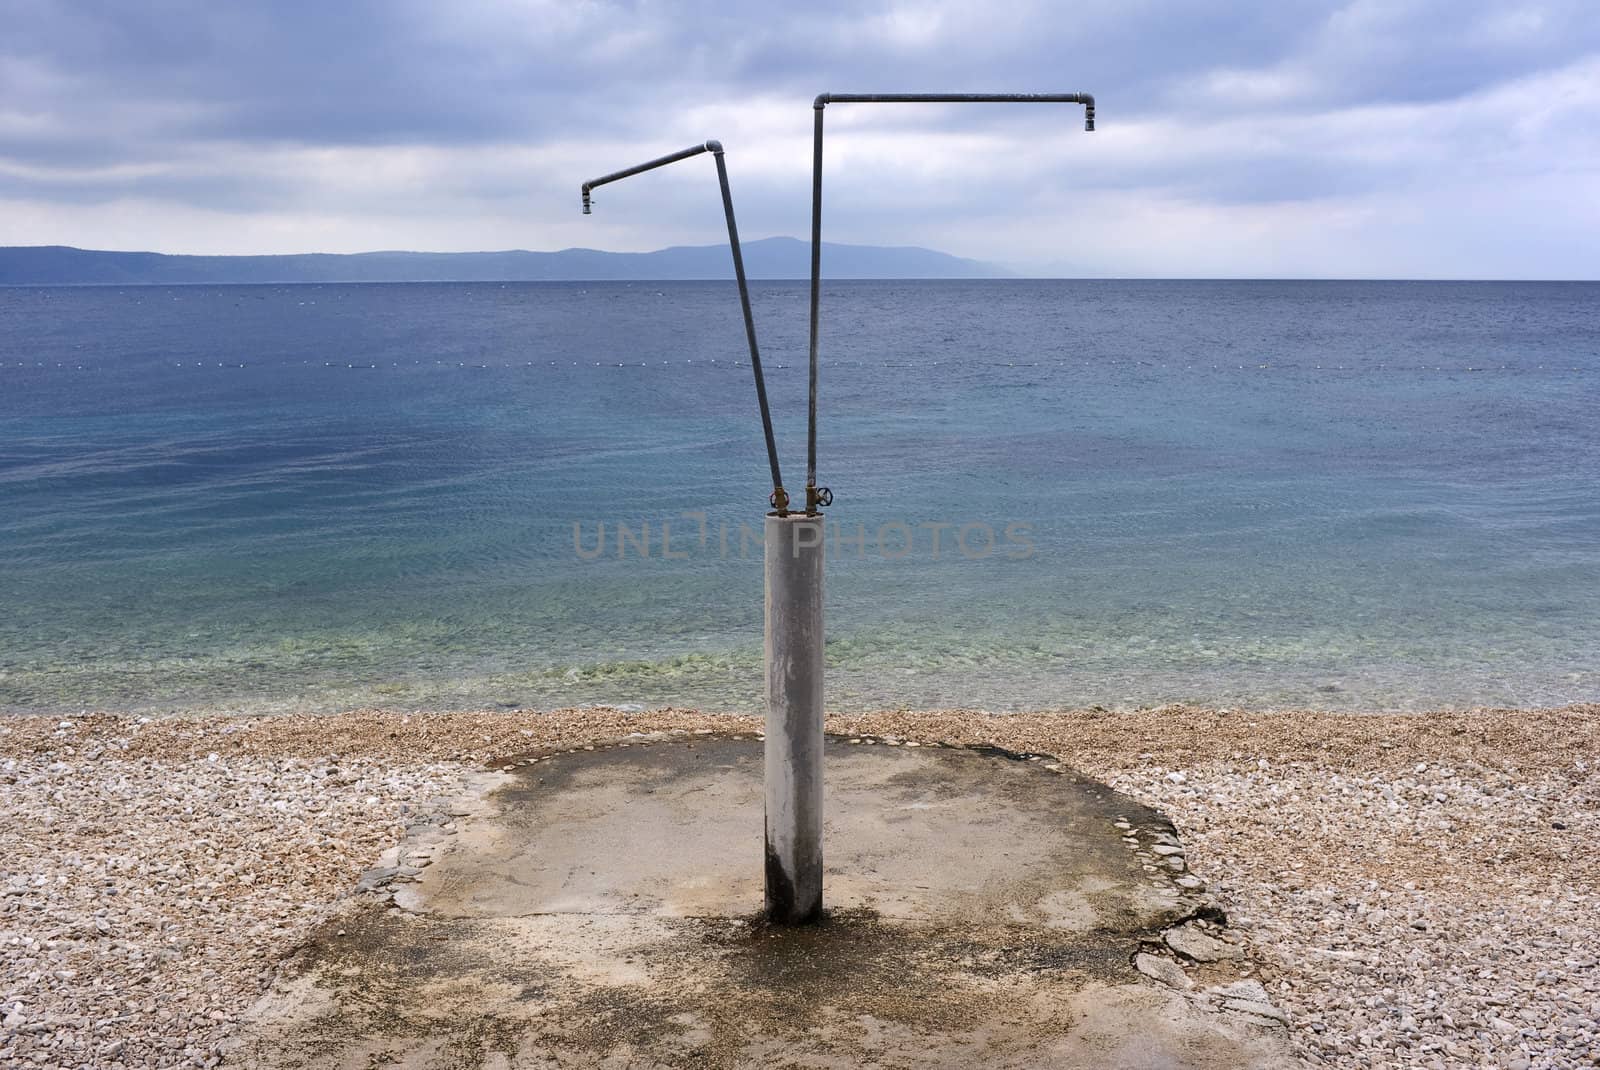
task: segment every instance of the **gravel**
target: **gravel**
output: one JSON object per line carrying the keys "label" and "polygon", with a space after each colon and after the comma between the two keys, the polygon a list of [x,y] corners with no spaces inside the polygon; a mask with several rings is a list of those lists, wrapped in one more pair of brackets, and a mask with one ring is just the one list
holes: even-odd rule
{"label": "gravel", "polygon": [[[1441,765],[1402,775],[1298,763],[1261,769],[1241,760],[1192,766],[1183,785],[1175,787],[1158,768],[1106,771],[1109,784],[1164,809],[1183,832],[1191,864],[1232,913],[1275,1003],[1287,1010],[1302,1054],[1350,1067],[1600,1066],[1600,869],[1594,862],[1600,782],[1578,762],[1569,771],[1522,775],[1511,769]],[[1558,813],[1569,828],[1553,828]]]}
{"label": "gravel", "polygon": [[[1186,862],[1228,909],[1252,979],[1211,998],[1242,1015],[1285,1014],[1298,1052],[1315,1064],[1339,1067],[1591,1067],[1600,1062],[1600,706],[1551,710],[1355,716],[1307,712],[1251,713],[1175,707],[1125,713],[1094,710],[994,716],[978,711],[897,712],[830,719],[830,730],[917,742],[993,743],[1053,755],[1168,813],[1181,832]],[[214,1067],[284,955],[363,896],[357,885],[373,867],[403,869],[392,849],[408,827],[428,822],[447,832],[463,784],[482,768],[534,747],[584,745],[633,731],[750,728],[751,720],[682,710],[408,714],[367,711],[320,717],[0,718],[0,1067]]]}
{"label": "gravel", "polygon": [[215,1066],[236,1022],[272,980],[276,962],[340,907],[367,862],[403,832],[418,802],[457,791],[460,767],[422,763],[406,766],[334,753],[301,756],[138,756],[139,729],[81,740],[75,726],[52,730],[52,750],[4,753],[0,768],[0,1067],[130,1067]]}

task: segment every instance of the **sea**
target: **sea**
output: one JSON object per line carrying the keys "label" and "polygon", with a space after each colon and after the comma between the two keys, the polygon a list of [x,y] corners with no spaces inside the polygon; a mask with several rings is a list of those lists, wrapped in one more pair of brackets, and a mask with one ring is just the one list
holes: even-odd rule
{"label": "sea", "polygon": [[[1178,702],[1247,709],[1406,710],[1600,701],[1600,283],[985,280],[826,282],[821,301],[818,481],[831,489],[825,588],[829,709],[1133,707]],[[762,521],[771,487],[737,294],[731,282],[0,288],[0,712],[413,710],[610,704],[754,711],[762,707]],[[799,497],[805,481],[807,287],[803,282],[757,282],[752,294],[787,489]]]}

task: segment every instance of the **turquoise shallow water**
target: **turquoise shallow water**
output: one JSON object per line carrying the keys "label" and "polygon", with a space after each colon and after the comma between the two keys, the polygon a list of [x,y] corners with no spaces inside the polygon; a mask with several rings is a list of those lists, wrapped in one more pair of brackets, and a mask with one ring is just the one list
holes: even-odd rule
{"label": "turquoise shallow water", "polygon": [[[1363,710],[1600,699],[1600,430],[1600,285],[1568,284],[983,281],[829,283],[824,300],[821,478],[836,492],[828,597],[830,705],[1031,707],[1175,701]],[[411,708],[606,702],[756,709],[760,690],[761,562],[739,525],[758,532],[766,469],[732,284],[636,283],[0,290],[0,709],[334,709],[369,703]],[[805,286],[766,282],[754,294],[790,487],[803,484]]]}

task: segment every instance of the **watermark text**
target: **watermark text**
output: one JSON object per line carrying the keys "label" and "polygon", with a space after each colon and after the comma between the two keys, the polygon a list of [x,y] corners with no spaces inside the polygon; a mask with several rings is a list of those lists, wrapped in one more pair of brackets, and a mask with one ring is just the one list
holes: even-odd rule
{"label": "watermark text", "polygon": [[[984,520],[910,521],[895,519],[875,525],[824,520],[825,552],[830,559],[846,557],[892,561],[915,557],[936,560],[947,558],[1026,560],[1036,553],[1032,524],[1019,521],[996,523]],[[572,522],[572,549],[580,560],[641,558],[674,561],[707,556],[722,559],[760,558],[764,553],[764,525],[714,520],[703,512],[686,512],[673,519]]]}

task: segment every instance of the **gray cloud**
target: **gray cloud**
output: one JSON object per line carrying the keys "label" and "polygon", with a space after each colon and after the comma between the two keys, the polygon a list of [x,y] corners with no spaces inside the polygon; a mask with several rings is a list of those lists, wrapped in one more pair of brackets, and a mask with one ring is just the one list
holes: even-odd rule
{"label": "gray cloud", "polygon": [[[1404,206],[1407,230],[1461,226],[1440,213],[1466,204],[1472,176],[1490,175],[1511,189],[1468,222],[1484,234],[1472,274],[1512,274],[1540,261],[1516,226],[1518,185],[1566,205],[1600,166],[1594,75],[1600,75],[1600,23],[1581,0],[1507,5],[1476,0],[1361,0],[1200,5],[1150,0],[1078,8],[1042,3],[820,3],[756,8],[724,2],[460,2],[72,3],[0,1],[0,208],[15,230],[0,243],[124,241],[172,251],[238,251],[395,246],[454,248],[590,244],[637,248],[716,238],[705,175],[672,174],[609,196],[619,206],[583,223],[573,217],[571,186],[586,175],[708,135],[725,139],[748,233],[805,233],[810,99],[817,91],[1092,89],[1101,99],[1102,133],[1083,137],[1074,114],[974,108],[830,109],[829,237],[929,245],[996,260],[1045,264],[1071,239],[1076,263],[1170,263],[1162,275],[1219,269],[1215,242],[1233,234],[1245,274],[1267,243],[1239,237],[1270,231],[1283,243],[1372,245],[1387,213]],[[1546,274],[1596,275],[1596,264],[1563,239]],[[1571,225],[1600,240],[1600,223],[1581,213]],[[1129,258],[1125,241],[1150,243],[1150,257]],[[1462,273],[1455,255],[1432,273]]]}

